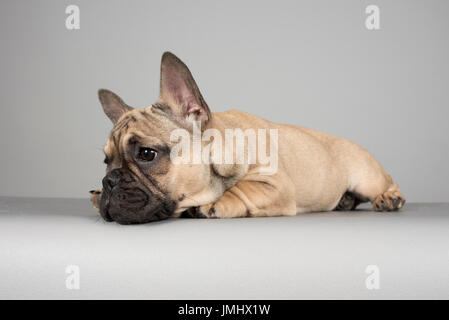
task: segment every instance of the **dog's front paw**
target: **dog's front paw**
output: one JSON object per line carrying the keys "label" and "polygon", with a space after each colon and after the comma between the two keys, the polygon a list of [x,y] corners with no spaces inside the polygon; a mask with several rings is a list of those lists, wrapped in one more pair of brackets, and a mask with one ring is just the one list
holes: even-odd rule
{"label": "dog's front paw", "polygon": [[198,207],[201,214],[208,218],[217,218],[222,219],[242,217],[246,217],[251,216],[243,202],[237,198],[234,194],[227,192],[220,198],[216,202],[205,205]]}
{"label": "dog's front paw", "polygon": [[102,192],[102,190],[92,190],[88,192],[90,193],[90,199],[93,205],[94,209],[98,212],[100,211],[100,204]]}
{"label": "dog's front paw", "polygon": [[200,207],[192,207],[181,213],[180,218],[207,218],[207,216],[200,212]]}
{"label": "dog's front paw", "polygon": [[219,216],[219,212],[217,212],[216,206],[217,204],[215,203],[213,204],[209,204],[198,207],[197,208],[197,212],[198,210],[199,214],[206,218],[217,218],[221,216]]}

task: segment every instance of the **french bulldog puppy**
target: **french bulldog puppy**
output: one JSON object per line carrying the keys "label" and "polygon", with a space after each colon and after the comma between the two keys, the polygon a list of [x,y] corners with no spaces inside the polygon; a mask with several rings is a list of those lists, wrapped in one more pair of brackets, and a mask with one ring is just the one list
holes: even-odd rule
{"label": "french bulldog puppy", "polygon": [[[104,150],[107,167],[101,190],[91,191],[92,202],[106,221],[115,221],[121,224],[144,223],[184,215],[196,217],[219,218],[274,216],[291,216],[304,212],[340,210],[354,210],[358,204],[370,201],[375,211],[394,211],[403,207],[405,200],[398,187],[374,157],[363,148],[345,139],[303,127],[275,123],[241,111],[211,112],[187,66],[172,53],[167,52],[162,55],[159,100],[154,104],[143,109],[132,108],[113,92],[103,89],[99,90],[99,98],[104,111],[114,125]],[[242,131],[247,142],[240,148],[225,139],[235,139]],[[267,158],[261,160],[257,155],[269,153],[275,156],[275,166],[267,169]],[[263,144],[250,144],[250,132],[256,133],[255,138],[261,140]],[[192,151],[187,157],[176,158],[181,151]],[[223,161],[223,154],[227,155],[230,161]],[[180,148],[180,135],[185,146]],[[234,137],[229,132],[237,133]]]}

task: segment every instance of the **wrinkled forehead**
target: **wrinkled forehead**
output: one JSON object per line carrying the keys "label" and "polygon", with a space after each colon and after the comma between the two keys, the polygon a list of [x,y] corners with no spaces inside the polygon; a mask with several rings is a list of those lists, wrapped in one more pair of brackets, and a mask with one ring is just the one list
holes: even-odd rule
{"label": "wrinkled forehead", "polygon": [[134,109],[124,114],[115,125],[111,132],[108,140],[104,149],[106,156],[122,155],[126,146],[131,138],[134,138],[151,146],[153,144],[160,144],[164,140],[166,135],[170,136],[170,132],[169,128],[173,126],[171,121],[167,117],[164,111],[157,106],[150,106],[144,109]]}

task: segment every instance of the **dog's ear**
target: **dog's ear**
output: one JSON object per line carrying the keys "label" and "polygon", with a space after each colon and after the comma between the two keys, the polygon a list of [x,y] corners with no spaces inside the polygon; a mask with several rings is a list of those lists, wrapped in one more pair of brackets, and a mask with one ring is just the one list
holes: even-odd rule
{"label": "dog's ear", "polygon": [[182,61],[173,54],[169,52],[165,52],[162,57],[161,66],[160,91],[160,102],[166,103],[172,110],[175,115],[183,121],[190,120],[200,121],[202,125],[208,122],[211,116],[210,110],[202,96],[199,89],[188,68]]}
{"label": "dog's ear", "polygon": [[122,115],[127,112],[132,110],[133,108],[125,104],[121,98],[117,95],[111,91],[104,89],[100,89],[98,92],[99,99],[102,105],[104,111],[111,121],[115,124]]}

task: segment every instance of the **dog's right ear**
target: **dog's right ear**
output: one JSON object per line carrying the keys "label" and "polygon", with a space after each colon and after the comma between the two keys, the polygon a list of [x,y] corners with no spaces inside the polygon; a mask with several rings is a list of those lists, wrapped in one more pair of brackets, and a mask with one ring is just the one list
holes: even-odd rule
{"label": "dog's right ear", "polygon": [[105,113],[113,123],[114,125],[122,115],[127,112],[133,110],[133,108],[124,103],[124,101],[117,95],[111,91],[104,89],[100,89],[98,92],[99,99]]}

